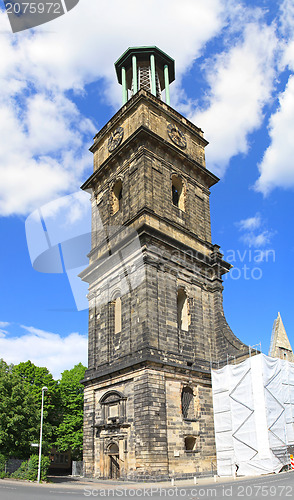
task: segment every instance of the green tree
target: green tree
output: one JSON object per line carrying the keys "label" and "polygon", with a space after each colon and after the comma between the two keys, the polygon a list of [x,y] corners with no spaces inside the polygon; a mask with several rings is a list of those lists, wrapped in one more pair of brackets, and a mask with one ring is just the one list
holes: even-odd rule
{"label": "green tree", "polygon": [[65,370],[62,374],[59,386],[62,404],[62,421],[57,430],[57,437],[56,444],[60,452],[63,451],[71,450],[72,456],[73,459],[78,460],[82,459],[83,433],[83,387],[79,381],[84,378],[86,367],[79,363],[70,370]]}
{"label": "green tree", "polygon": [[[60,423],[62,415],[60,394],[58,381],[54,380],[52,375],[46,367],[39,367],[35,365],[30,361],[20,363],[13,367],[13,372],[20,377],[24,385],[28,388],[34,399],[39,416],[40,416],[42,396],[42,387],[46,386],[48,390],[44,395],[43,435],[43,439],[42,448],[44,452],[48,452],[54,443],[56,438],[56,430]],[[39,432],[40,426],[40,422],[37,427]],[[38,442],[39,438],[35,441]]]}
{"label": "green tree", "polygon": [[[38,471],[39,459],[38,455],[32,455],[28,461],[24,461],[21,465],[18,470],[14,472],[11,476],[16,479],[27,480],[32,481],[36,481],[38,477]],[[47,476],[50,465],[50,461],[49,457],[42,455],[41,460],[41,481],[47,481]]]}
{"label": "green tree", "polygon": [[13,366],[6,363],[1,358],[0,363],[0,447],[1,451],[7,458],[14,456],[20,458],[25,458],[31,455],[31,443],[36,441],[37,435],[36,435],[39,424],[39,412],[37,411],[35,398],[28,386],[14,370]]}

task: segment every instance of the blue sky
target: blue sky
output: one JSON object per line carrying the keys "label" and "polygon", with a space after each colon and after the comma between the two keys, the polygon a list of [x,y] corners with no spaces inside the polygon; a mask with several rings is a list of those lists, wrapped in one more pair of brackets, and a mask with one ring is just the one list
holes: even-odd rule
{"label": "blue sky", "polygon": [[[88,149],[95,134],[121,106],[121,88],[117,83],[113,63],[129,46],[156,45],[176,60],[176,80],[171,86],[171,105],[204,130],[209,145],[206,149],[207,168],[220,176],[220,182],[211,189],[212,242],[220,245],[226,259],[234,265],[234,269],[224,280],[224,307],[227,319],[235,334],[250,346],[261,342],[263,352],[268,352],[273,321],[280,311],[290,342],[294,344],[293,272],[294,240],[293,232],[294,144],[294,0],[275,1],[201,0],[148,0],[144,2],[111,0],[104,4],[98,0],[80,0],[79,4],[66,15],[35,29],[13,35],[1,0],[0,23],[0,215],[1,251],[0,354],[6,361],[16,363],[29,359],[41,366],[47,366],[56,377],[79,361],[87,362],[87,310],[79,310],[67,274],[37,272],[32,266],[26,238],[25,221],[42,207],[43,216],[53,205],[59,207],[64,196],[75,193],[92,172],[92,156]],[[85,200],[77,196],[76,213],[69,213],[70,223],[85,218]]]}

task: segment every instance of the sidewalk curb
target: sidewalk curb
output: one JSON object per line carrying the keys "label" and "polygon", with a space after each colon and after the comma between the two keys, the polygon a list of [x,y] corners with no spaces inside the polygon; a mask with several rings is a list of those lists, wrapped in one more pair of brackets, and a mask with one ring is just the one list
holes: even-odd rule
{"label": "sidewalk curb", "polygon": [[[106,490],[111,489],[153,489],[184,488],[195,486],[194,479],[175,480],[173,484],[171,480],[162,482],[147,482],[119,481],[92,479],[74,476],[61,476],[60,479],[65,481],[57,482],[40,483],[6,478],[0,480],[0,484],[7,483],[5,484],[15,485],[20,484],[35,487],[41,486],[41,487],[54,489],[59,488],[78,489],[82,489],[86,487],[91,487],[97,489],[102,489]],[[266,475],[254,476],[244,476],[235,478],[231,476],[223,477],[218,477],[197,478],[197,487],[210,485],[215,487],[218,486],[235,481],[245,481],[255,478],[265,478],[274,474],[264,474]],[[287,471],[282,473],[283,475],[294,471]]]}

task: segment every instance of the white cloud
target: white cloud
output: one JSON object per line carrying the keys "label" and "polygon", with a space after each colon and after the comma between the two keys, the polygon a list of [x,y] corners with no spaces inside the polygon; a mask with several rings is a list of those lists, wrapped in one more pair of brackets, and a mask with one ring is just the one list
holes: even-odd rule
{"label": "white cloud", "polygon": [[0,338],[4,338],[9,332],[8,331],[3,328],[5,328],[11,324],[9,322],[5,322],[1,321],[3,322],[0,321]]}
{"label": "white cloud", "polygon": [[230,47],[227,53],[220,54],[213,60],[206,64],[207,77],[210,89],[207,99],[208,104],[206,109],[198,111],[192,116],[192,120],[207,132],[206,137],[212,143],[206,148],[207,164],[219,175],[223,174],[231,158],[240,153],[247,153],[249,147],[248,136],[261,125],[263,118],[263,107],[271,98],[275,73],[275,54],[278,44],[274,26],[269,26],[256,21],[244,25],[244,30],[238,41]]}
{"label": "white cloud", "polygon": [[236,224],[238,225],[240,230],[253,230],[258,228],[261,224],[261,218],[260,214],[257,213],[255,216],[242,220]]}
{"label": "white cloud", "polygon": [[0,197],[0,211],[1,215],[21,214],[31,210],[48,199],[55,197],[58,193],[62,193],[64,189],[68,189],[71,184],[70,174],[62,169],[61,165],[56,161],[49,157],[41,157],[38,162],[32,158],[21,158],[16,154],[12,154],[6,158],[5,168],[0,169]]}
{"label": "white cloud", "polygon": [[[85,169],[91,168],[92,158],[88,148],[96,129],[90,118],[96,115],[100,99],[117,109],[121,103],[121,87],[117,84],[113,63],[127,47],[150,44],[158,46],[176,60],[177,79],[172,91],[172,104],[189,113],[190,119],[203,128],[210,143],[207,149],[207,165],[219,175],[223,174],[232,157],[241,153],[246,154],[250,145],[248,136],[262,124],[264,105],[271,100],[276,68],[276,51],[281,48],[281,42],[277,38],[275,21],[270,27],[264,23],[264,11],[233,0],[208,0],[204,2],[169,0],[149,0],[143,4],[136,0],[109,0],[102,12],[100,2],[80,2],[72,11],[50,23],[17,35],[12,35],[6,13],[0,11],[1,86],[0,101],[0,215],[26,214],[50,200],[74,191],[85,178]],[[223,41],[224,51],[206,61],[201,71],[205,71],[209,88],[204,104],[195,112],[195,103],[184,104],[184,93],[180,87],[182,78],[199,56],[203,55],[207,43],[217,36]],[[86,96],[86,85],[95,81],[101,84],[97,92],[97,102],[92,103],[91,117],[86,117],[76,108],[69,90]],[[293,0],[284,0],[281,7],[281,25],[285,33],[290,31],[291,22],[287,17],[289,12],[293,13]],[[284,48],[284,65],[294,61],[294,44],[288,43]],[[15,185],[22,186],[15,197]]]}
{"label": "white cloud", "polygon": [[271,242],[272,237],[274,233],[271,232],[267,230],[265,230],[258,234],[251,232],[250,232],[243,235],[240,239],[246,244],[250,247],[257,247],[257,248],[266,246],[267,245]]}
{"label": "white cloud", "polygon": [[255,216],[244,219],[236,223],[236,225],[242,233],[240,240],[244,243],[250,247],[260,248],[268,245],[271,241],[275,233],[267,229],[262,229],[265,225],[264,221],[263,221],[261,216],[258,212]]}
{"label": "white cloud", "polygon": [[[88,147],[96,130],[90,119],[82,116],[67,94],[68,89],[83,94],[87,83],[100,80],[101,85],[100,96],[117,108],[121,103],[121,87],[117,84],[113,63],[129,45],[157,45],[176,59],[178,78],[200,53],[202,46],[222,28],[225,9],[222,0],[208,0],[204,3],[198,4],[189,0],[161,0],[150,0],[142,4],[134,0],[109,0],[105,9],[101,10],[101,2],[81,2],[70,13],[34,30],[29,30],[18,35],[9,34],[10,28],[6,13],[0,10],[1,87],[0,100],[0,215],[26,214],[48,201],[78,189],[85,176],[85,169],[91,167],[92,157],[88,151]],[[95,115],[99,96],[93,103],[93,115]]]}
{"label": "white cloud", "polygon": [[30,360],[38,366],[43,366],[47,367],[55,379],[59,378],[61,373],[66,369],[70,369],[76,364],[80,362],[87,366],[87,337],[77,333],[72,333],[64,337],[54,333],[45,331],[32,327],[22,326],[26,333],[20,336],[5,338],[0,336],[0,347],[1,357],[8,363],[16,364]]}
{"label": "white cloud", "polygon": [[25,120],[28,130],[29,149],[36,155],[44,155],[55,152],[68,147],[78,146],[82,146],[82,136],[76,128],[76,121],[80,118],[78,110],[74,104],[63,96],[59,95],[49,98],[48,95],[40,94],[36,94],[27,100],[26,120]]}
{"label": "white cloud", "polygon": [[[0,215],[22,214],[67,191],[80,188],[81,173],[91,165],[91,156],[84,144],[86,134],[80,127],[84,120],[73,104],[63,96],[57,96],[54,100],[43,95],[35,95],[22,101],[26,109],[21,108],[17,102],[13,103],[0,98],[0,131],[1,135],[0,150]],[[88,134],[94,132],[93,126],[88,122]]]}
{"label": "white cloud", "polygon": [[[279,102],[278,109],[271,116],[269,120],[268,130],[270,141],[270,145],[266,150],[258,167],[260,175],[254,186],[255,190],[262,193],[266,196],[276,187],[287,189],[294,187],[294,147],[292,133],[294,125],[294,78],[292,73],[289,78],[285,90],[279,94]],[[283,36],[281,40],[281,54],[279,66],[280,71],[287,69],[293,73],[294,69],[294,4],[293,0],[284,0],[281,4],[279,22],[280,30]]]}
{"label": "white cloud", "polygon": [[8,322],[0,321],[0,328],[4,328],[10,325],[10,323]]}
{"label": "white cloud", "polygon": [[293,0],[284,0],[281,2],[280,9],[280,19],[279,17],[280,24],[280,28],[285,37],[293,35],[294,31],[294,4]]}
{"label": "white cloud", "polygon": [[269,126],[269,132],[271,143],[264,155],[262,161],[259,166],[260,176],[255,185],[256,190],[266,195],[275,187],[281,187],[283,188],[294,187],[294,143],[293,139],[294,119],[294,76],[290,76],[285,92],[280,96],[279,103],[279,107],[276,113],[271,116]]}
{"label": "white cloud", "polygon": [[[83,191],[79,191],[52,201],[42,207],[41,210],[42,215],[44,218],[48,230],[48,225],[54,228],[58,224],[62,231],[68,234],[72,229],[74,232],[74,236],[81,234],[83,234],[83,230],[90,230],[86,222],[90,221],[91,214],[90,195]],[[77,227],[79,223],[81,226]],[[62,242],[62,239],[58,240]]]}

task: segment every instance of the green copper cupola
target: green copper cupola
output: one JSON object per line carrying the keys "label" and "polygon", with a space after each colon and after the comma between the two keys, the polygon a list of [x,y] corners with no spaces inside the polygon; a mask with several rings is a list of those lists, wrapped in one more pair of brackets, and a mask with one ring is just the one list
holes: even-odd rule
{"label": "green copper cupola", "polygon": [[134,47],[128,48],[126,52],[116,61],[115,65],[118,81],[122,85],[123,97],[123,105],[127,102],[130,94],[131,97],[142,88],[150,92],[160,100],[162,91],[165,90],[165,99],[167,104],[170,105],[170,97],[169,86],[175,79],[175,61],[162,51],[153,45],[149,47]]}

